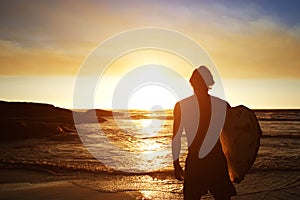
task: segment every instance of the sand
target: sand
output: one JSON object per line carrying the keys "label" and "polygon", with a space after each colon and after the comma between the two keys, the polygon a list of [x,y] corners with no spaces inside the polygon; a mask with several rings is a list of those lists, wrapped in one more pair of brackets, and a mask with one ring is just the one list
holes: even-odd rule
{"label": "sand", "polygon": [[52,199],[62,200],[69,199],[75,200],[86,199],[96,199],[107,200],[122,199],[126,200],[135,199],[140,199],[139,194],[133,193],[108,193],[81,187],[73,183],[74,179],[69,179],[60,180],[55,176],[47,173],[30,170],[16,169],[0,169],[0,199],[31,199],[45,199],[43,200]]}

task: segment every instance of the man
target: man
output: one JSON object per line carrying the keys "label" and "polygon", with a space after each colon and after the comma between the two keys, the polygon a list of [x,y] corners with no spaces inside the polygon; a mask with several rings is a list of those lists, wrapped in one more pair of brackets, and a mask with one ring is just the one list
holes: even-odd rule
{"label": "man", "polygon": [[[176,103],[174,110],[174,119],[173,130],[172,149],[175,178],[179,180],[184,180],[184,186],[183,191],[185,200],[198,200],[209,191],[217,200],[221,199],[226,200],[231,198],[231,196],[236,195],[235,189],[229,178],[227,163],[218,137],[222,128],[226,114],[226,108],[230,106],[227,102],[209,95],[208,91],[214,83],[213,77],[210,72],[204,65],[193,71],[190,82],[194,90],[194,95]],[[183,130],[185,130],[188,144],[188,155],[186,159],[185,172],[181,168],[179,161],[180,150],[181,146],[180,141]]]}

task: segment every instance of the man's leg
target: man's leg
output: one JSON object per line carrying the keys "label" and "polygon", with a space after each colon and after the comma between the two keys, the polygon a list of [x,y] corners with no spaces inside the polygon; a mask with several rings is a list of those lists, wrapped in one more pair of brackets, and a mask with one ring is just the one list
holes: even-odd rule
{"label": "man's leg", "polygon": [[195,187],[195,185],[191,184],[186,184],[185,182],[183,190],[184,197],[184,200],[200,200],[202,195],[206,193],[205,192],[203,189],[201,191],[201,187]]}
{"label": "man's leg", "polygon": [[214,194],[213,195],[214,199],[217,200],[230,200],[231,198],[231,196],[218,195]]}

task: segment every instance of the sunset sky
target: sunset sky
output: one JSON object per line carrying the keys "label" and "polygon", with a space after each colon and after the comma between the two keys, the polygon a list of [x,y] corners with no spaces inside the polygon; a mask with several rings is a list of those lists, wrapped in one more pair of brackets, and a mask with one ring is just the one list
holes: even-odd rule
{"label": "sunset sky", "polygon": [[[243,104],[251,108],[300,108],[300,1],[239,1],[235,0],[219,1],[183,1],[169,0],[95,1],[17,1],[0,1],[0,99],[10,101],[26,101],[50,103],[60,107],[73,108],[73,90],[76,77],[82,64],[91,51],[100,43],[112,36],[124,31],[138,28],[153,27],[175,30],[191,38],[204,48],[214,62],[223,80],[226,99],[233,106]],[[110,96],[118,80],[133,66],[136,59],[144,55],[146,62],[137,64],[150,64],[181,65],[179,73],[188,80],[192,72],[189,68],[184,68],[184,61],[160,52],[145,51],[121,58],[114,63],[115,70],[108,72],[106,78],[110,80],[108,87],[96,105],[102,108],[110,108]],[[148,88],[140,94],[155,92],[153,88]],[[170,97],[169,109],[173,107],[174,98]],[[164,63],[169,57],[173,62]],[[159,64],[159,57],[164,57]],[[138,105],[140,109],[144,105]]]}

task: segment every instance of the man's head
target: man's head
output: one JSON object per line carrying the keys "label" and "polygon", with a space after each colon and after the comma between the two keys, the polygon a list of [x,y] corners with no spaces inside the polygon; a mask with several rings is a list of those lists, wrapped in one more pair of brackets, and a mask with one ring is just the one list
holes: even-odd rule
{"label": "man's head", "polygon": [[205,66],[200,66],[200,67],[194,70],[190,79],[190,82],[195,91],[206,92],[212,87],[215,82],[214,83],[213,77],[211,73],[207,67]]}

